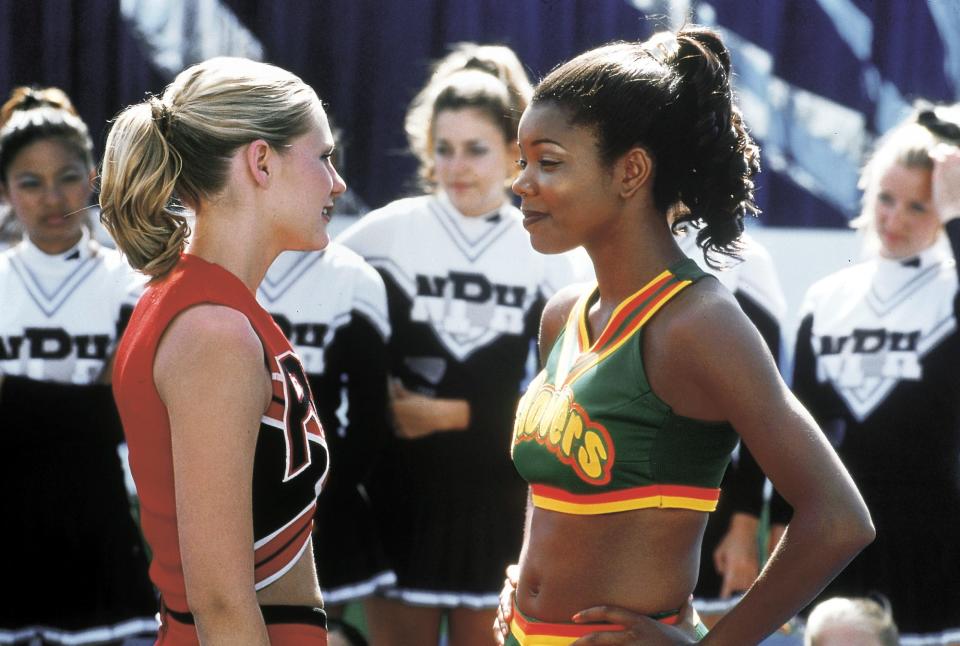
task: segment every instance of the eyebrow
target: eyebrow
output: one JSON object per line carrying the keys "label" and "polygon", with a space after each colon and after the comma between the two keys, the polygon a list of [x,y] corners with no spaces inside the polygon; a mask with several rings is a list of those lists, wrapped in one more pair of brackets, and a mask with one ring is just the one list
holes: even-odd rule
{"label": "eyebrow", "polygon": [[[532,147],[544,144],[549,144],[554,145],[565,150],[567,150],[565,146],[558,141],[547,138],[541,138],[530,142],[530,146]],[[523,150],[523,145],[518,142],[519,147]]]}
{"label": "eyebrow", "polygon": [[[462,142],[468,144],[472,145],[481,144],[485,144],[481,138],[474,138],[472,139],[468,139]],[[437,137],[436,142],[447,142],[450,141],[446,138],[441,137]]]}
{"label": "eyebrow", "polygon": [[[55,174],[62,174],[69,171],[75,171],[82,172],[82,170],[79,163],[71,163],[61,167],[55,171]],[[16,178],[31,176],[36,178],[42,174],[35,171],[26,169],[18,172],[13,175]]]}

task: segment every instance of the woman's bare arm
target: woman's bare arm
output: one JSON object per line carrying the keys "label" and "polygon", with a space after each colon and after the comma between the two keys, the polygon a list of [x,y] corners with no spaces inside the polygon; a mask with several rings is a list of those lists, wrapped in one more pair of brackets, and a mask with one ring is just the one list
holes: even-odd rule
{"label": "woman's bare arm", "polygon": [[159,345],[154,366],[154,378],[170,419],[178,531],[188,602],[203,644],[269,644],[267,633],[257,601],[254,584],[252,500],[253,463],[260,418],[270,400],[270,382],[264,366],[263,346],[247,319],[236,310],[214,305],[201,305],[185,311],[170,325]]}
{"label": "woman's bare arm", "polygon": [[653,389],[661,382],[669,392],[660,394],[679,413],[698,418],[727,420],[736,429],[776,488],[794,508],[793,519],[774,554],[742,601],[715,626],[703,643],[740,645],[757,643],[800,611],[875,535],[867,509],[853,481],[815,422],[784,384],[774,362],[757,332],[730,296],[715,286],[693,292],[661,331],[660,344],[649,344]]}

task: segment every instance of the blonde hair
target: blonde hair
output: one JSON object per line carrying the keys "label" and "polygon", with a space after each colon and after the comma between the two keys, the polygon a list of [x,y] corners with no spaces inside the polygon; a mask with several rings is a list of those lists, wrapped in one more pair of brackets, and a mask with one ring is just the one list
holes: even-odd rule
{"label": "blonde hair", "polygon": [[420,162],[419,172],[422,188],[432,190],[434,186],[434,125],[437,114],[444,110],[473,108],[485,113],[502,132],[507,143],[515,141],[520,117],[529,103],[533,89],[522,65],[514,52],[507,47],[498,45],[479,45],[472,43],[455,44],[453,51],[435,64],[428,83],[415,97],[411,103],[405,119],[405,130],[411,150]]}
{"label": "blonde hair", "polygon": [[322,107],[316,93],[298,77],[278,67],[241,58],[218,57],[202,62],[181,72],[159,97],[153,97],[125,109],[117,116],[109,134],[101,174],[101,220],[133,267],[156,279],[170,271],[180,257],[190,233],[184,206],[195,206],[203,199],[210,199],[226,185],[231,155],[240,147],[261,138],[281,153],[291,140],[309,131]]}
{"label": "blonde hair", "polygon": [[897,164],[913,169],[932,170],[933,164],[930,154],[935,146],[943,142],[960,143],[948,130],[952,127],[960,130],[960,108],[956,106],[917,106],[910,116],[878,139],[873,151],[862,169],[857,187],[863,192],[860,214],[849,223],[854,228],[869,229],[872,225],[881,178],[891,167]]}
{"label": "blonde hair", "polygon": [[897,646],[899,642],[899,635],[887,601],[883,599],[879,602],[869,598],[857,598],[835,597],[822,602],[815,607],[807,619],[803,646],[817,646],[818,640],[822,631],[835,626],[845,626],[859,629],[875,637],[879,646]]}

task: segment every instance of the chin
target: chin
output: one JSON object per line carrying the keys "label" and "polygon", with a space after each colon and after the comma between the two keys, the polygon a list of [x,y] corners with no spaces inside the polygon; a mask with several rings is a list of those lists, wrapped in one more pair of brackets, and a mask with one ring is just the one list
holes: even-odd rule
{"label": "chin", "polygon": [[316,235],[311,238],[312,239],[300,241],[295,247],[291,247],[290,250],[301,251],[318,251],[327,247],[331,241],[329,236],[325,230],[321,235]]}
{"label": "chin", "polygon": [[323,235],[318,239],[312,249],[316,250],[320,250],[325,249],[329,245],[331,240],[329,235],[324,231]]}
{"label": "chin", "polygon": [[543,236],[531,235],[530,240],[533,249],[542,254],[560,254],[571,250],[578,245],[571,245],[563,244],[558,241],[549,239]]}

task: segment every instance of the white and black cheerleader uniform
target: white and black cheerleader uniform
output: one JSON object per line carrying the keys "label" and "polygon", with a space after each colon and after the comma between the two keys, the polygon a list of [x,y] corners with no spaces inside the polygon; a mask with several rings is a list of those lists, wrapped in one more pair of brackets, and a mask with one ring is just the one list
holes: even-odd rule
{"label": "white and black cheerleader uniform", "polygon": [[470,408],[469,428],[458,431],[440,431],[418,439],[391,438],[386,458],[379,463],[371,479],[370,494],[399,583],[388,595],[411,604],[440,607],[493,608],[497,603],[505,566],[515,560],[521,546],[527,486],[513,468],[509,455],[512,425],[531,348],[535,342],[543,305],[551,293],[575,280],[575,267],[570,255],[544,256],[533,251],[519,211],[507,203],[487,216],[463,217],[443,195],[401,199],[367,215],[338,238],[378,269],[386,284],[392,333],[389,345],[390,371],[409,390],[428,396],[468,400]]}
{"label": "white and black cheerleader uniform", "polygon": [[386,342],[390,335],[385,288],[379,274],[356,253],[334,242],[321,252],[285,252],[273,263],[258,290],[257,300],[272,315],[301,358],[326,435],[331,464],[329,478],[318,501],[314,537],[314,554],[325,604],[340,604],[364,597],[396,582],[395,574],[389,566],[363,484],[384,447],[390,432],[387,403],[387,361]]}
{"label": "white and black cheerleader uniform", "polygon": [[156,598],[147,574],[147,562],[126,489],[121,459],[122,431],[109,385],[104,383],[110,357],[144,282],[116,252],[102,247],[85,232],[79,244],[62,254],[47,255],[26,239],[0,254],[0,459],[0,508],[4,537],[4,575],[8,591],[0,605],[0,643],[92,644],[156,633]]}
{"label": "white and black cheerleader uniform", "polygon": [[[782,323],[786,313],[786,300],[772,259],[768,251],[747,233],[742,236],[743,249],[740,255],[741,261],[719,271],[707,265],[700,249],[696,244],[694,232],[677,238],[682,250],[699,264],[702,269],[714,275],[734,296],[746,315],[757,328],[775,360],[779,363],[782,346]],[[760,518],[764,503],[765,476],[754,458],[745,445],[741,443],[736,451],[721,485],[721,494],[716,511],[710,514],[702,543],[700,572],[695,594],[695,605],[698,611],[706,614],[724,612],[737,603],[738,598],[719,599],[724,579],[715,569],[713,553],[727,532],[733,513],[744,513]],[[785,518],[777,518],[774,522],[786,522]]]}
{"label": "white and black cheerleader uniform", "polygon": [[812,286],[806,295],[797,339],[794,390],[827,434],[863,495],[876,527],[876,539],[836,578],[821,597],[879,592],[888,598],[904,644],[949,643],[960,639],[960,364],[960,331],[956,328],[960,310],[956,258],[960,248],[960,220],[948,224],[948,234],[914,258],[904,261],[877,258],[835,273]]}

